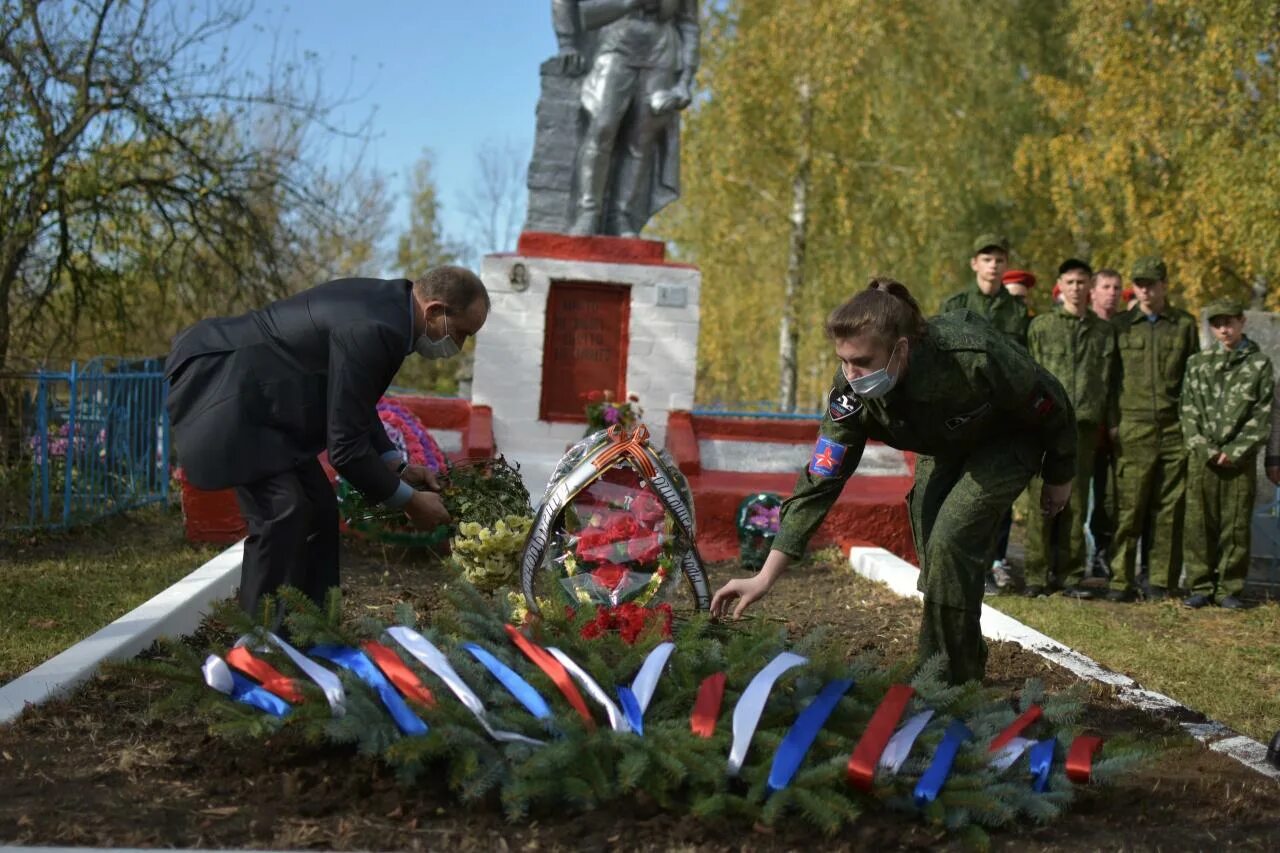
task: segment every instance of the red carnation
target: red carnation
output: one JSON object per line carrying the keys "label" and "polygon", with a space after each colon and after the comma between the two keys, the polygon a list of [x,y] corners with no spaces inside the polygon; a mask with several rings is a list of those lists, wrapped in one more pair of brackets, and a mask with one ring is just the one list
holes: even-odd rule
{"label": "red carnation", "polygon": [[626,542],[634,538],[639,533],[639,526],[635,518],[630,513],[616,513],[608,521],[605,526],[605,532],[611,542]]}
{"label": "red carnation", "polygon": [[659,498],[647,491],[643,491],[633,498],[630,505],[630,511],[642,524],[650,525],[665,518],[665,509]]}

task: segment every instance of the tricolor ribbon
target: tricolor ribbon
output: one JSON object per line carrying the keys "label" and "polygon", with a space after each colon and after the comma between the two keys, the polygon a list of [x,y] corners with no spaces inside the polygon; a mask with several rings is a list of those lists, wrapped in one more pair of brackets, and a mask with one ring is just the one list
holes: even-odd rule
{"label": "tricolor ribbon", "polygon": [[391,648],[374,641],[366,641],[362,647],[367,656],[372,660],[403,696],[429,708],[435,708],[436,702],[430,691],[415,674]]}
{"label": "tricolor ribbon", "polygon": [[1022,734],[1028,727],[1042,716],[1042,708],[1038,705],[1032,705],[1003,730],[989,745],[989,753],[999,753],[1014,738]]}
{"label": "tricolor ribbon", "polygon": [[482,700],[470,688],[452,666],[443,652],[416,631],[408,627],[396,626],[387,629],[387,633],[423,666],[442,680],[454,694],[473,714],[490,736],[501,742],[517,742],[541,746],[543,742],[517,733],[495,729],[490,725]]}
{"label": "tricolor ribbon", "polygon": [[546,651],[552,655],[586,690],[593,699],[604,708],[613,730],[620,732],[628,732],[632,731],[626,716],[618,706],[608,695],[595,679],[560,649],[553,647],[547,647]]}
{"label": "tricolor ribbon", "polygon": [[504,629],[514,644],[541,670],[548,676],[583,720],[589,730],[594,730],[596,724],[573,680],[566,668],[549,652],[528,639],[517,629],[510,625],[505,625]]}
{"label": "tricolor ribbon", "polygon": [[1038,793],[1042,793],[1047,790],[1051,772],[1053,759],[1056,746],[1056,737],[1051,737],[1034,743],[1029,750],[1029,756],[1030,770],[1033,782],[1033,790]]}
{"label": "tricolor ribbon", "polygon": [[847,767],[847,777],[849,784],[865,792],[871,791],[877,764],[915,691],[911,686],[899,684],[890,687],[875,710],[851,755]]}
{"label": "tricolor ribbon", "polygon": [[552,717],[552,710],[534,687],[513,670],[485,649],[474,643],[465,643],[460,646],[474,657],[536,718],[545,720]]}
{"label": "tricolor ribbon", "polygon": [[216,655],[209,655],[202,666],[202,672],[207,685],[234,700],[259,709],[277,717],[284,717],[290,713],[291,707],[287,702],[244,677],[232,671],[225,661]]}
{"label": "tricolor ribbon", "polygon": [[990,761],[990,766],[999,771],[1006,770],[1018,760],[1035,742],[1027,738],[1015,737],[1007,742],[1000,751],[994,754]]}
{"label": "tricolor ribbon", "polygon": [[901,769],[919,736],[935,714],[931,708],[910,717],[897,731],[889,741],[880,758],[879,767],[895,774]]}
{"label": "tricolor ribbon", "polygon": [[[342,716],[345,712],[345,692],[338,677],[333,673],[313,662],[284,640],[274,633],[268,632],[267,637],[302,671],[321,688],[335,716]],[[244,645],[249,639],[243,636],[236,645]]]}
{"label": "tricolor ribbon", "polygon": [[405,735],[422,735],[427,733],[428,727],[409,707],[382,673],[363,652],[349,647],[332,645],[321,645],[311,648],[310,654],[330,661],[350,671],[376,692],[398,728]]}
{"label": "tricolor ribbon", "polygon": [[1101,748],[1103,743],[1102,738],[1092,735],[1080,735],[1074,739],[1068,751],[1065,767],[1066,775],[1075,784],[1086,784],[1090,782],[1094,757]]}
{"label": "tricolor ribbon", "polygon": [[619,702],[631,728],[636,734],[643,734],[643,716],[652,698],[664,667],[675,649],[674,642],[663,642],[654,648],[647,656],[631,685],[618,687]]}
{"label": "tricolor ribbon", "polygon": [[720,711],[726,680],[726,674],[722,672],[707,676],[700,684],[690,720],[691,731],[700,737],[709,738],[714,734]]}
{"label": "tricolor ribbon", "polygon": [[913,795],[916,806],[922,808],[935,801],[950,772],[956,756],[962,743],[972,737],[970,730],[959,720],[952,720],[934,754],[932,761],[916,785]]}
{"label": "tricolor ribbon", "polygon": [[781,652],[754,677],[740,697],[733,714],[733,739],[728,762],[728,775],[737,776],[745,759],[751,741],[770,692],[777,679],[788,670],[807,662],[805,657],[789,652]]}
{"label": "tricolor ribbon", "polygon": [[226,654],[226,663],[232,667],[257,680],[265,690],[291,703],[300,703],[304,701],[303,695],[293,681],[278,671],[266,661],[256,657],[245,646],[235,646]]}
{"label": "tricolor ribbon", "polygon": [[778,746],[767,782],[770,793],[782,790],[790,783],[819,732],[843,696],[853,685],[853,679],[837,679],[827,683],[819,694],[799,715]]}

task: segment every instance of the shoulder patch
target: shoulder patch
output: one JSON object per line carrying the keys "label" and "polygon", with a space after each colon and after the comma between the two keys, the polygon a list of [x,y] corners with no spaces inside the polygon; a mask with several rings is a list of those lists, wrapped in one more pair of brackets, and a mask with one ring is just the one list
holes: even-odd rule
{"label": "shoulder patch", "polygon": [[816,476],[824,478],[836,477],[839,473],[848,447],[821,435],[817,440],[809,465],[809,471]]}
{"label": "shoulder patch", "polygon": [[863,406],[862,400],[851,392],[841,392],[836,386],[829,391],[829,415],[834,422],[840,422],[857,414],[862,410]]}

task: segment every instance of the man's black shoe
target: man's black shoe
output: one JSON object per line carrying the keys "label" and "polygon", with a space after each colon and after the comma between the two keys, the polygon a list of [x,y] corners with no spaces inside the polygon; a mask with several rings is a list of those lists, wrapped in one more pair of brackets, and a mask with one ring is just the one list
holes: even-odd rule
{"label": "man's black shoe", "polygon": [[1078,585],[1074,585],[1063,589],[1062,594],[1064,597],[1082,600],[1091,600],[1096,597],[1093,591]]}
{"label": "man's black shoe", "polygon": [[1137,597],[1136,591],[1131,589],[1114,589],[1107,592],[1106,597],[1106,601],[1121,603],[1131,603],[1135,601]]}
{"label": "man's black shoe", "polygon": [[1046,594],[1046,587],[1036,584],[1034,585],[1028,585],[1023,592],[1024,596],[1031,598],[1036,598]]}
{"label": "man's black shoe", "polygon": [[1210,596],[1203,594],[1193,594],[1182,602],[1183,606],[1194,609],[1199,609],[1212,604],[1212,600]]}
{"label": "man's black shoe", "polygon": [[1243,609],[1247,606],[1244,601],[1233,595],[1229,595],[1219,600],[1218,605],[1223,608],[1230,609]]}

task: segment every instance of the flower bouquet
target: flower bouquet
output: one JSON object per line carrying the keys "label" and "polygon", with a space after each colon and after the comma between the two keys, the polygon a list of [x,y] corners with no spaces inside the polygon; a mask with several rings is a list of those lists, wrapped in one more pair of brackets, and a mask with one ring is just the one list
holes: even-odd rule
{"label": "flower bouquet", "polygon": [[585,392],[582,396],[586,403],[585,410],[587,421],[586,436],[591,435],[614,426],[618,426],[628,431],[632,430],[640,421],[643,415],[643,410],[639,405],[639,397],[632,393],[623,401],[615,401],[613,392],[606,389]]}
{"label": "flower bouquet", "polygon": [[781,496],[771,493],[761,493],[747,497],[741,502],[737,516],[737,528],[740,552],[740,562],[743,568],[759,570],[764,564],[780,526]]}

